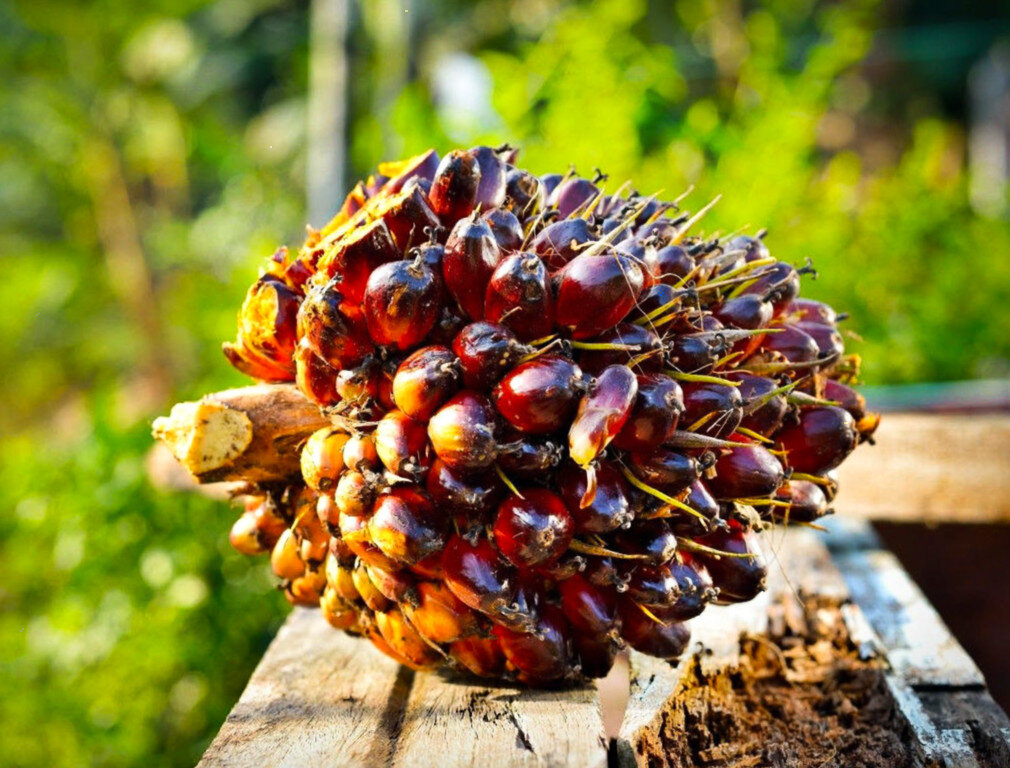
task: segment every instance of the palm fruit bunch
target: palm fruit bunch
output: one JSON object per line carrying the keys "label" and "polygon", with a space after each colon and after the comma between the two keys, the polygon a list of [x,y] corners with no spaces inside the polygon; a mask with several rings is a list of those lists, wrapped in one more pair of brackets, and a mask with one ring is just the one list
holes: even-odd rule
{"label": "palm fruit bunch", "polygon": [[292,382],[327,415],[331,425],[311,435],[301,450],[301,480],[257,486],[231,533],[232,544],[245,553],[267,553],[291,603],[319,607],[332,626],[366,637],[390,657],[417,670],[450,663],[478,675],[538,684],[606,675],[622,646],[674,661],[689,642],[687,621],[707,607],[750,600],[764,588],[766,568],[758,533],[773,523],[810,524],[827,513],[838,487],[833,471],[859,443],[869,439],[878,421],[850,385],[858,373],[858,357],[846,355],[831,307],[799,296],[801,274],[811,271],[772,258],[762,236],[705,237],[691,233],[701,216],[624,187],[607,194],[604,176],[536,175],[518,166],[514,149],[480,146],[439,157],[435,151],[388,165],[354,188],[331,223],[310,233],[298,253],[280,249],[250,289],[240,312],[238,338],[223,349],[234,366],[260,381]]}

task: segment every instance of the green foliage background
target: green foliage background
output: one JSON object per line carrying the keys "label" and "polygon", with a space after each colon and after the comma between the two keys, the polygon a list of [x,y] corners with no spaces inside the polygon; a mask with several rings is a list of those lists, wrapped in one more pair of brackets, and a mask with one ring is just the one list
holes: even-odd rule
{"label": "green foliage background", "polygon": [[[281,0],[7,1],[0,9],[0,248],[3,278],[0,347],[0,765],[192,765],[223,718],[286,609],[263,567],[230,552],[225,537],[232,515],[215,501],[155,491],[144,469],[150,419],[176,400],[242,382],[217,349],[233,333],[234,313],[260,259],[280,243],[302,237],[308,18],[306,3]],[[536,171],[602,167],[613,181],[673,195],[694,184],[690,207],[724,195],[705,223],[710,231],[769,226],[772,252],[795,262],[811,257],[823,276],[804,291],[851,311],[868,382],[890,383],[1005,375],[1010,354],[1010,231],[1005,220],[976,217],[969,205],[963,130],[930,101],[879,88],[870,65],[888,20],[875,2],[605,0],[591,4],[533,0],[415,3],[412,35],[407,35],[401,6],[388,0],[363,1],[352,25],[352,171],[359,176],[384,158],[459,143],[513,141]],[[474,114],[450,113],[432,97],[432,74],[446,54],[457,48],[481,61],[492,85],[491,108]],[[853,127],[884,128],[885,142],[845,140]],[[914,93],[918,84],[898,78],[887,82]]]}

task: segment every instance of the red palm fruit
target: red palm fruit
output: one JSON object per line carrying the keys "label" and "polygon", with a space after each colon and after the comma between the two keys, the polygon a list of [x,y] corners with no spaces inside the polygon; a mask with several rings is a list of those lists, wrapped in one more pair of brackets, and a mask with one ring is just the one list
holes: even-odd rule
{"label": "red palm fruit", "polygon": [[595,375],[608,366],[615,365],[630,366],[633,360],[635,372],[654,372],[662,369],[663,359],[663,341],[653,330],[633,323],[621,322],[590,340],[593,344],[615,345],[611,348],[581,350],[579,357],[579,365],[586,372]]}
{"label": "red palm fruit", "polygon": [[613,441],[615,447],[630,451],[646,452],[659,446],[675,431],[684,408],[683,395],[680,385],[670,377],[656,373],[648,373],[637,376],[638,389],[628,420]]}
{"label": "red palm fruit", "polygon": [[477,203],[477,195],[481,180],[481,169],[477,158],[472,151],[454,150],[442,159],[432,179],[432,186],[428,197],[433,210],[448,227],[472,213]]}
{"label": "red palm fruit", "polygon": [[686,649],[690,639],[690,631],[686,625],[677,622],[661,623],[645,614],[633,601],[626,598],[620,601],[620,613],[622,624],[622,636],[633,649],[645,654],[673,661],[679,659]]}
{"label": "red palm fruit", "polygon": [[476,390],[488,390],[532,350],[520,342],[514,332],[504,326],[485,322],[475,322],[463,327],[452,342],[452,348],[459,361],[462,370],[464,385],[468,388]]}
{"label": "red palm fruit", "polygon": [[586,470],[571,463],[566,463],[558,473],[557,488],[574,520],[576,533],[605,533],[615,530],[630,521],[632,517],[629,500],[629,486],[623,475],[611,462],[599,462],[595,470],[595,491],[590,502],[585,505],[588,482]]}
{"label": "red palm fruit", "polygon": [[669,348],[669,356],[676,369],[682,372],[693,374],[707,374],[711,371],[723,352],[723,346],[720,340],[712,334],[707,332],[680,334],[673,338]]}
{"label": "red palm fruit", "polygon": [[443,552],[439,551],[432,554],[418,562],[409,566],[412,573],[424,579],[431,580],[443,580],[442,560]]}
{"label": "red palm fruit", "polygon": [[510,495],[499,506],[493,529],[495,544],[504,557],[516,566],[527,569],[552,563],[564,553],[572,539],[574,522],[562,499],[551,491],[539,488],[530,488],[522,491],[522,496]]}
{"label": "red palm fruit", "polygon": [[516,366],[497,384],[493,392],[493,399],[498,410],[507,421],[519,431],[529,434],[548,434],[559,430],[568,424],[576,408],[582,391],[585,387],[581,370],[571,361],[557,355],[544,355]]}
{"label": "red palm fruit", "polygon": [[686,621],[701,614],[707,605],[713,601],[717,596],[712,580],[704,566],[682,553],[679,558],[670,562],[669,567],[679,586],[679,595],[670,606],[656,607],[653,611],[654,615],[665,623]]}
{"label": "red palm fruit", "polygon": [[505,488],[494,472],[473,473],[461,474],[439,459],[434,462],[427,476],[426,489],[438,507],[447,510],[460,521],[475,525],[482,525],[490,520],[491,514],[495,510]]}
{"label": "red palm fruit", "polygon": [[411,418],[423,421],[431,417],[439,407],[458,390],[461,376],[460,364],[452,351],[443,346],[427,346],[416,350],[401,362],[392,381],[392,395],[396,406]]}
{"label": "red palm fruit", "polygon": [[332,536],[334,534],[339,535],[339,509],[333,497],[328,494],[321,494],[317,500],[316,505],[316,514],[325,531]]}
{"label": "red palm fruit", "polygon": [[577,574],[559,583],[558,587],[561,599],[561,608],[567,620],[577,634],[589,635],[597,638],[613,634],[617,627],[617,594],[612,588],[602,587],[594,584],[581,575]]}
{"label": "red palm fruit", "polygon": [[225,342],[222,346],[222,351],[229,363],[237,370],[255,379],[271,382],[283,382],[292,380],[293,374],[290,366],[286,366],[273,362],[245,346],[241,331],[240,329],[236,342]]}
{"label": "red palm fruit", "polygon": [[480,629],[478,617],[471,608],[462,603],[442,582],[420,582],[417,586],[417,599],[414,605],[404,604],[402,608],[407,618],[420,634],[429,640],[439,644],[455,642],[478,633]]}
{"label": "red palm fruit", "polygon": [[671,286],[677,286],[694,270],[696,263],[694,257],[689,253],[688,249],[680,245],[668,245],[656,250],[652,250],[647,253],[645,259],[645,266],[655,283]]}
{"label": "red palm fruit", "polygon": [[484,219],[471,216],[459,221],[453,228],[446,243],[443,261],[443,278],[449,292],[467,316],[475,320],[482,320],[486,286],[501,258],[501,253],[490,227]]}
{"label": "red palm fruit", "polygon": [[381,219],[353,230],[327,247],[317,264],[318,272],[333,282],[335,288],[349,304],[358,304],[362,300],[368,278],[372,271],[383,263],[400,259],[401,255],[392,233]]}
{"label": "red palm fruit", "polygon": [[275,575],[283,579],[293,579],[303,574],[305,569],[305,564],[300,558],[298,541],[291,529],[286,529],[279,538],[271,552],[271,567]]}
{"label": "red palm fruit", "polygon": [[762,259],[769,257],[769,250],[760,237],[741,236],[730,239],[724,246],[726,252],[737,250],[743,250],[746,261],[749,262]]}
{"label": "red palm fruit", "polygon": [[586,566],[582,574],[588,581],[597,586],[614,589],[619,593],[627,592],[627,586],[630,576],[627,572],[618,570],[613,559],[609,557],[601,557],[594,556],[586,558]]}
{"label": "red palm fruit", "polygon": [[399,609],[395,607],[387,611],[376,611],[374,617],[376,625],[382,637],[394,651],[408,660],[418,669],[432,668],[439,665],[442,660],[442,656],[426,642],[410,624]]}
{"label": "red palm fruit", "polygon": [[[441,223],[429,201],[429,195],[424,186],[418,183],[408,183],[401,192],[378,200],[372,215],[385,222],[393,238],[400,253],[405,253],[412,247],[419,245],[425,240],[425,231],[438,227]],[[394,258],[400,258],[399,254]]]}
{"label": "red palm fruit", "polygon": [[741,422],[743,413],[743,401],[737,387],[707,382],[687,382],[682,384],[685,409],[681,417],[683,428],[713,437],[723,438],[734,432]]}
{"label": "red palm fruit", "polygon": [[492,630],[510,666],[516,670],[518,679],[525,683],[534,685],[547,683],[563,677],[569,670],[568,640],[570,633],[561,610],[548,604],[531,632],[516,631],[497,624]]}
{"label": "red palm fruit", "polygon": [[859,436],[854,419],[846,410],[832,406],[800,408],[798,422],[786,426],[777,434],[777,442],[787,451],[786,462],[794,471],[811,474],[820,474],[836,467],[854,450]]}
{"label": "red palm fruit", "polygon": [[367,515],[354,515],[341,513],[338,519],[340,536],[347,546],[362,562],[392,569],[398,568],[398,564],[385,555],[373,542],[369,533]]}
{"label": "red palm fruit", "polygon": [[577,574],[582,573],[586,566],[586,561],[583,556],[569,550],[553,563],[534,569],[535,575],[549,582],[559,583]]}
{"label": "red palm fruit", "polygon": [[349,470],[343,474],[337,484],[334,494],[334,504],[338,515],[342,514],[358,517],[366,515],[370,512],[376,493],[376,485],[361,472],[354,470]]}
{"label": "red palm fruit", "polygon": [[398,476],[421,480],[431,464],[432,454],[424,422],[412,419],[398,409],[385,414],[378,423],[374,433],[376,452],[385,467]]}
{"label": "red palm fruit", "polygon": [[561,268],[575,257],[586,244],[597,239],[596,234],[588,221],[582,218],[555,220],[534,237],[530,244],[529,249],[543,260],[549,272],[553,273]]}
{"label": "red palm fruit", "polygon": [[557,187],[565,177],[561,174],[555,173],[541,175],[539,178],[544,187],[545,194],[549,196]]}
{"label": "red palm fruit", "polygon": [[308,293],[299,310],[298,317],[298,332],[303,342],[316,354],[333,367],[339,369],[354,368],[375,350],[362,318],[346,314],[341,307],[345,299],[334,279],[325,285],[314,286]]}
{"label": "red palm fruit", "polygon": [[664,564],[671,560],[677,550],[677,540],[666,520],[660,519],[636,521],[630,528],[617,530],[613,536],[613,547],[624,554],[636,555],[639,559],[635,562],[654,565]]}
{"label": "red palm fruit", "polygon": [[269,548],[262,539],[255,515],[251,512],[244,512],[235,522],[229,531],[229,541],[232,547],[242,554],[250,556],[265,553]]}
{"label": "red palm fruit", "polygon": [[336,629],[347,630],[355,626],[358,619],[358,611],[354,606],[341,598],[333,588],[327,586],[319,602],[321,612],[329,624]]}
{"label": "red palm fruit", "polygon": [[709,520],[714,520],[719,514],[719,505],[709,490],[705,482],[701,480],[696,480],[691,486],[685,502],[693,509]]}
{"label": "red palm fruit", "polygon": [[325,565],[325,572],[328,584],[336,591],[337,595],[344,600],[352,603],[360,599],[360,595],[354,585],[353,576],[353,570],[355,563],[353,556],[350,564],[345,565],[340,563],[339,558],[331,552],[328,556]]}
{"label": "red palm fruit", "polygon": [[622,648],[622,643],[612,638],[599,639],[598,637],[575,634],[573,638],[573,644],[578,663],[578,669],[581,676],[589,678],[605,678],[612,668],[618,654]]}
{"label": "red palm fruit", "polygon": [[523,227],[515,214],[504,208],[494,208],[483,215],[489,226],[501,252],[505,254],[517,251],[521,248],[524,238]]}
{"label": "red palm fruit", "polygon": [[678,451],[663,447],[659,447],[649,452],[638,452],[630,454],[628,463],[634,474],[647,484],[669,495],[674,495],[688,488],[700,476],[700,468],[697,460]]}
{"label": "red palm fruit", "polygon": [[301,469],[306,485],[316,491],[329,491],[333,489],[344,470],[343,449],[351,436],[345,432],[331,428],[324,428],[313,433],[308,439],[302,449],[300,456]]}
{"label": "red palm fruit", "polygon": [[526,220],[536,216],[546,206],[546,192],[543,184],[539,178],[527,171],[511,166],[506,173],[506,199],[503,206],[521,219]]}
{"label": "red palm fruit", "polygon": [[438,511],[427,494],[415,487],[399,485],[393,487],[376,499],[368,523],[369,536],[376,546],[389,558],[399,563],[414,564],[442,548],[447,540],[448,517]]}
{"label": "red palm fruit", "polygon": [[451,537],[445,549],[442,563],[445,583],[455,596],[468,606],[489,616],[496,621],[516,619],[520,609],[516,603],[518,584],[517,575],[511,567],[504,562],[490,542],[483,538],[473,545],[459,535]]}
{"label": "red palm fruit", "polygon": [[771,435],[779,428],[788,409],[788,404],[785,394],[780,392],[771,394],[780,387],[775,380],[745,372],[735,371],[726,374],[724,378],[741,383],[737,389],[743,400],[743,417],[739,426],[765,436]]}
{"label": "red palm fruit", "polygon": [[773,334],[769,334],[762,339],[761,348],[769,352],[779,355],[790,363],[807,363],[818,359],[820,352],[818,345],[810,335],[794,326],[782,326],[780,332]]}
{"label": "red palm fruit", "polygon": [[479,180],[475,197],[475,204],[480,206],[482,210],[497,208],[504,203],[506,194],[506,164],[496,150],[487,146],[475,146],[469,150],[476,160],[479,168]]}
{"label": "red palm fruit", "polygon": [[325,580],[320,571],[306,570],[303,574],[291,580],[284,590],[285,596],[292,605],[317,608],[325,587]]}
{"label": "red palm fruit", "polygon": [[814,322],[826,325],[835,325],[838,319],[837,313],[831,306],[819,301],[803,298],[796,298],[787,306],[786,313],[792,319],[794,318],[798,321]]}
{"label": "red palm fruit", "polygon": [[586,253],[575,257],[559,271],[556,306],[556,320],[559,325],[570,330],[575,339],[586,339],[598,335],[622,320],[634,306],[644,284],[644,276],[641,267],[630,257],[613,252],[595,255]]}
{"label": "red palm fruit", "polygon": [[681,234],[679,225],[681,221],[669,218],[659,218],[639,226],[634,233],[635,239],[652,243],[658,248],[664,247]]}
{"label": "red palm fruit", "polygon": [[569,218],[578,209],[586,210],[588,205],[599,193],[599,187],[588,179],[577,177],[570,177],[560,182],[548,197],[548,205],[557,208],[559,219]]}
{"label": "red palm fruit", "polygon": [[445,306],[436,325],[429,334],[427,342],[431,344],[450,347],[457,334],[466,326],[467,322],[461,315],[460,310],[454,304],[450,306]]}
{"label": "red palm fruit", "polygon": [[554,327],[554,301],[550,283],[546,269],[538,257],[529,253],[515,253],[498,264],[487,284],[484,306],[484,316],[490,323],[499,323],[513,330],[520,339],[531,340],[548,335]]}
{"label": "red palm fruit", "polygon": [[374,470],[378,468],[380,461],[377,454],[373,435],[360,433],[350,436],[343,449],[343,457],[345,468],[360,470],[365,468]]}
{"label": "red palm fruit", "polygon": [[680,595],[680,585],[668,564],[650,565],[633,564],[618,567],[627,573],[627,595],[637,603],[649,606],[667,606],[673,604]]}
{"label": "red palm fruit", "polygon": [[514,431],[507,434],[499,450],[498,464],[509,475],[513,475],[523,478],[535,478],[552,469],[560,463],[564,455],[563,446],[551,440],[537,439]]}
{"label": "red palm fruit", "polygon": [[840,407],[849,412],[858,423],[867,416],[866,401],[862,395],[850,387],[832,379],[824,380],[823,397],[827,400],[834,401]]}
{"label": "red palm fruit", "polygon": [[296,342],[296,318],[302,296],[272,274],[265,274],[250,287],[243,302],[238,318],[240,333],[241,347],[254,353],[293,373],[292,359]]}
{"label": "red palm fruit", "polygon": [[706,547],[726,554],[721,556],[704,551],[696,551],[691,555],[708,570],[714,585],[719,591],[716,602],[723,604],[749,601],[765,589],[767,568],[757,546],[756,534],[743,530],[739,523],[731,522],[728,530],[720,529],[696,541]]}
{"label": "red palm fruit", "polygon": [[453,660],[474,674],[481,677],[500,677],[504,670],[505,658],[498,640],[494,638],[471,637],[452,643],[449,648],[449,654]]}
{"label": "red palm fruit", "polygon": [[327,407],[337,404],[341,399],[336,390],[336,378],[338,374],[338,369],[334,368],[313,352],[304,339],[296,349],[295,354],[296,376],[295,380],[299,390],[315,403],[323,407]]}
{"label": "red palm fruit", "polygon": [[742,290],[742,294],[753,294],[761,296],[766,296],[772,305],[776,316],[782,314],[793,300],[800,294],[800,272],[791,265],[784,262],[777,262],[755,273],[753,281]]}
{"label": "red palm fruit", "polygon": [[381,265],[372,272],[368,280],[363,301],[364,314],[369,334],[375,343],[381,346],[392,346],[402,351],[418,345],[435,325],[440,315],[442,299],[441,278],[419,256],[413,260],[401,260]]}
{"label": "red palm fruit", "polygon": [[804,321],[796,322],[795,327],[802,331],[811,337],[817,345],[820,359],[834,358],[844,353],[844,341],[840,333],[832,326]]}
{"label": "red palm fruit", "polygon": [[765,448],[757,445],[742,447],[732,447],[721,454],[714,465],[716,475],[705,482],[715,497],[721,499],[750,498],[768,496],[774,493],[784,478],[784,470],[778,459]]}
{"label": "red palm fruit", "polygon": [[789,507],[785,509],[779,508],[773,508],[772,513],[777,519],[795,523],[806,523],[813,522],[829,513],[828,501],[822,488],[814,482],[803,480],[790,480],[779,487],[775,495],[775,499],[789,503]]}
{"label": "red palm fruit", "polygon": [[401,162],[380,164],[380,170],[386,172],[391,177],[383,189],[391,192],[398,192],[412,179],[423,179],[432,180],[439,164],[439,156],[435,150],[432,149]]}
{"label": "red palm fruit", "polygon": [[745,294],[729,299],[713,308],[713,314],[725,327],[752,330],[764,327],[772,319],[773,309],[772,304],[761,296],[750,294]]}
{"label": "red palm fruit", "polygon": [[569,430],[569,455],[576,464],[586,466],[595,460],[627,423],[637,394],[638,382],[634,373],[624,365],[611,365],[604,369],[589,387],[579,403],[578,410]]}
{"label": "red palm fruit", "polygon": [[389,600],[398,604],[405,605],[416,603],[418,599],[418,586],[415,577],[406,570],[388,570],[373,564],[365,564],[365,572],[371,582],[379,592]]}
{"label": "red palm fruit", "polygon": [[[656,283],[646,287],[639,296],[636,304],[628,315],[627,320],[633,322],[640,322],[647,327],[654,329],[659,333],[667,330],[661,326],[655,326],[655,322],[659,320],[667,314],[676,310],[681,299],[685,294],[668,285],[661,283]],[[651,274],[646,272],[647,279]],[[648,320],[644,319],[649,316]]]}
{"label": "red palm fruit", "polygon": [[252,515],[256,524],[258,539],[267,548],[272,548],[282,533],[289,526],[277,506],[270,497],[255,501],[246,504],[246,513]]}
{"label": "red palm fruit", "polygon": [[476,472],[491,467],[498,454],[497,431],[497,415],[492,405],[484,395],[470,390],[464,390],[451,397],[431,418],[428,424],[428,435],[435,454],[451,468],[463,472]]}
{"label": "red palm fruit", "polygon": [[[429,241],[418,246],[410,251],[409,255],[415,258],[420,258],[436,275],[441,276],[442,272],[442,264],[444,256],[444,245],[434,241]],[[446,232],[443,228],[429,230],[430,235],[433,239],[441,233]]]}
{"label": "red palm fruit", "polygon": [[340,370],[336,375],[335,382],[336,391],[342,401],[348,406],[353,406],[360,409],[365,407],[374,401],[378,394],[379,384],[381,373],[381,363],[375,356],[369,356],[358,367]]}

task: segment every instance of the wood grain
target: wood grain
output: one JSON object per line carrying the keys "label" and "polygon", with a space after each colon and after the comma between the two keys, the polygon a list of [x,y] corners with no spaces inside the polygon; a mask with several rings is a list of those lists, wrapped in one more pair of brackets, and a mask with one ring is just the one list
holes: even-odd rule
{"label": "wood grain", "polygon": [[396,725],[405,705],[413,674],[376,650],[368,643],[333,630],[317,611],[296,608],[271,644],[240,699],[199,764],[203,768],[259,768],[263,766],[301,768],[308,766],[337,765],[353,768],[389,765]]}
{"label": "wood grain", "polygon": [[914,522],[965,522],[1010,521],[1010,419],[1010,415],[970,415],[898,414],[886,414],[877,433],[875,446],[860,446],[839,469],[840,493],[834,505],[844,516]]}
{"label": "wood grain", "polygon": [[607,765],[607,748],[598,696],[593,686],[562,690],[535,690],[463,680],[450,673],[417,673],[407,704],[392,765],[396,768],[467,768],[471,766],[602,767]]}

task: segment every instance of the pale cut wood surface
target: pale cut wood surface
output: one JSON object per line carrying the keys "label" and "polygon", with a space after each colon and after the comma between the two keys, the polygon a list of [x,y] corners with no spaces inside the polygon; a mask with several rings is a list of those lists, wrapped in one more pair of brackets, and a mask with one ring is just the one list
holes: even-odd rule
{"label": "pale cut wood surface", "polygon": [[876,446],[860,446],[838,469],[841,488],[836,505],[847,516],[906,522],[969,522],[1010,521],[1010,415],[953,415],[892,413],[885,415],[876,436]]}
{"label": "pale cut wood surface", "polygon": [[607,765],[607,748],[598,696],[593,686],[571,690],[534,690],[464,681],[443,672],[417,673],[408,701],[392,765],[396,768],[468,768],[472,766],[505,766],[602,768]]}
{"label": "pale cut wood surface", "polygon": [[389,765],[393,747],[391,735],[406,703],[412,673],[374,649],[371,644],[332,629],[317,610],[295,609],[270,646],[241,697],[200,762],[202,768],[232,767],[238,768],[330,766],[365,767]]}

